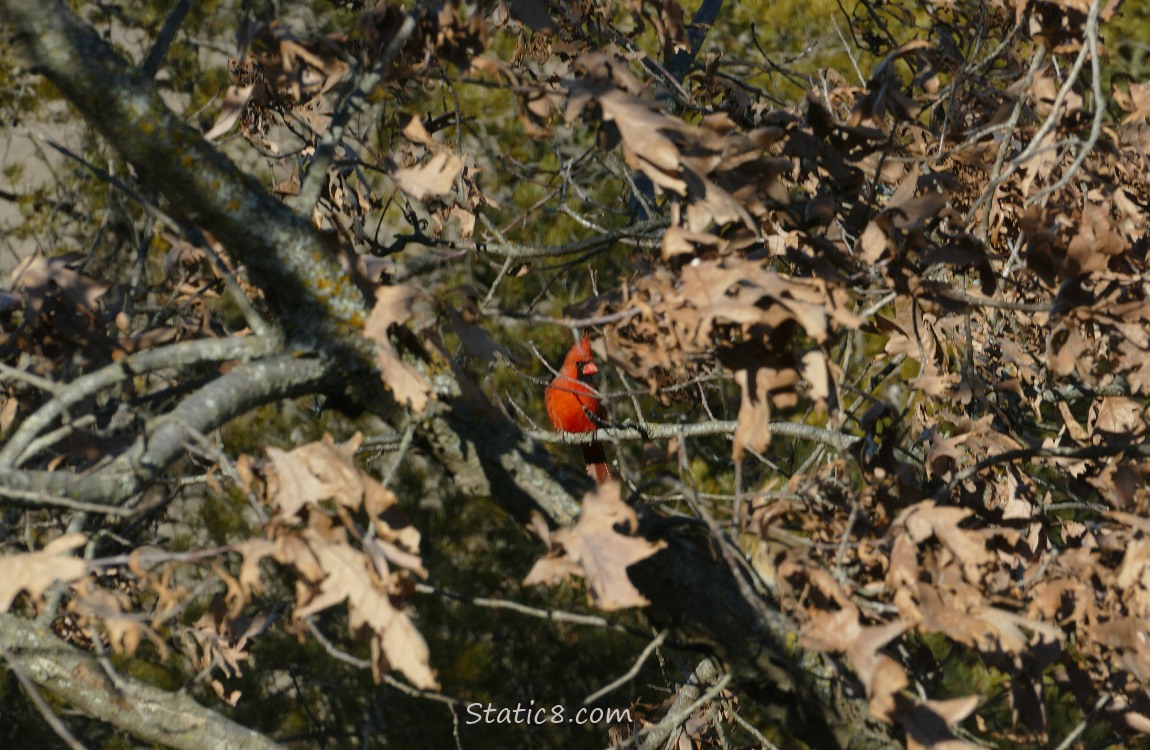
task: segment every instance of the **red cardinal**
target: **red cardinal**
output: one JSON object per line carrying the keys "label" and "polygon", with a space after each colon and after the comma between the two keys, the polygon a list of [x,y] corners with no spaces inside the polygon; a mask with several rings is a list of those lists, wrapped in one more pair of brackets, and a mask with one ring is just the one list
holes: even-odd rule
{"label": "red cardinal", "polygon": [[[606,415],[605,409],[589,383],[599,371],[592,358],[589,336],[585,336],[569,350],[557,376],[546,389],[545,402],[548,416],[555,429],[566,432],[584,433],[596,430],[598,426],[591,415],[602,421]],[[612,478],[603,446],[599,441],[582,446],[587,472],[600,485]]]}

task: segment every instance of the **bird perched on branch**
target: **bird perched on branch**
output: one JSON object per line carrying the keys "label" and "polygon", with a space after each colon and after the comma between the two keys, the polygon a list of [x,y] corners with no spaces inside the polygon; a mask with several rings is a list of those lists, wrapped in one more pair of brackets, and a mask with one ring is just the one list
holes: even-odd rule
{"label": "bird perched on branch", "polygon": [[[555,430],[578,433],[593,432],[607,416],[604,407],[591,384],[598,373],[598,368],[593,360],[589,336],[585,335],[568,352],[556,378],[548,386],[545,393],[545,403],[548,416]],[[612,478],[602,443],[596,441],[582,446],[587,472],[598,484],[603,484]]]}

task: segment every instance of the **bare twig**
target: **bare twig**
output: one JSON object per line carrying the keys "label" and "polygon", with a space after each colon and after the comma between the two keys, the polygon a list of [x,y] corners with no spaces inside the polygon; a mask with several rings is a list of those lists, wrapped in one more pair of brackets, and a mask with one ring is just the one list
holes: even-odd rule
{"label": "bare twig", "polygon": [[1097,713],[1103,709],[1110,701],[1112,697],[1108,692],[1099,697],[1088,715],[1081,720],[1064,738],[1064,739],[1054,750],[1068,750],[1087,728],[1089,723]]}
{"label": "bare twig", "polygon": [[367,669],[371,667],[371,661],[353,656],[335,646],[322,632],[314,622],[314,617],[306,617],[304,621],[312,635],[321,645],[329,655],[337,660],[359,669]]}
{"label": "bare twig", "polygon": [[1062,189],[1072,180],[1096,145],[1101,132],[1102,124],[1106,111],[1102,93],[1102,79],[1098,43],[1098,18],[1100,10],[1100,0],[1092,0],[1087,18],[1085,33],[1086,43],[1085,49],[1089,51],[1091,61],[1092,91],[1094,111],[1090,134],[1085,142],[1081,143],[1076,158],[1066,170],[1058,182],[1043,189],[1027,200],[1026,206],[1034,205],[1052,193]]}
{"label": "bare twig", "polygon": [[[1100,0],[1092,0],[1087,23],[1087,39],[1066,76],[1063,84],[1059,89],[1052,104],[1050,113],[1041,124],[1026,148],[1009,162],[1005,170],[1000,171],[1006,148],[1011,140],[1009,136],[1005,137],[988,185],[970,210],[969,215],[973,216],[991,201],[997,190],[1014,172],[1044,148],[1043,143],[1047,134],[1053,130],[1059,119],[1063,104],[1075,85],[1088,56],[1092,56],[1092,69],[1097,71],[1097,18],[1100,7]],[[1037,70],[1044,49],[1040,48],[1036,53],[1027,75],[1025,91]],[[1100,87],[1099,74],[1095,72],[1095,88]],[[1093,18],[1093,44],[1090,43],[1091,18]],[[1084,148],[1079,155],[1083,160],[1088,149]],[[1100,114],[1096,112],[1096,123],[1100,124]],[[1103,109],[1100,97],[1097,109]],[[982,230],[986,229],[985,217]],[[1023,100],[1023,95],[1019,101],[1019,106]]]}
{"label": "bare twig", "polygon": [[114,187],[142,208],[151,219],[186,237],[191,244],[203,252],[213,270],[222,281],[230,299],[234,302],[244,316],[246,322],[257,335],[266,336],[272,333],[271,327],[263,318],[247,298],[231,271],[199,228],[192,224],[178,221],[160,208],[151,200],[111,173],[95,165],[80,155],[40,133],[28,132],[27,137],[43,142],[61,154],[81,165],[99,179]]}
{"label": "bare twig", "polygon": [[495,244],[479,242],[459,244],[467,249],[518,259],[529,259],[575,255],[600,250],[619,240],[633,238],[644,238],[654,242],[657,238],[651,236],[668,227],[668,220],[662,216],[644,221],[641,221],[591,237],[561,245],[549,246],[522,245],[517,243]]}
{"label": "bare twig", "polygon": [[[508,256],[505,260],[496,277],[493,281],[488,291],[479,307],[481,311],[487,309],[490,304],[503,280],[514,263],[514,257]],[[484,212],[479,212],[479,218],[488,229],[495,235],[501,246],[505,247],[509,247],[510,243],[504,233],[497,228]]]}
{"label": "bare twig", "polygon": [[21,665],[6,648],[0,646],[0,654],[7,663],[9,668],[24,688],[26,693],[38,711],[55,734],[72,750],[85,750],[84,746],[76,739],[39,693],[39,691],[25,673]]}
{"label": "bare twig", "polygon": [[11,488],[0,486],[0,497],[11,499],[26,507],[52,507],[97,514],[116,516],[130,515],[134,510],[122,507],[86,502],[48,493]]}
{"label": "bare twig", "polygon": [[589,705],[633,679],[639,672],[646,661],[663,643],[667,639],[668,631],[663,630],[647,645],[635,660],[631,667],[625,674],[586,697],[583,701],[583,705]]}
{"label": "bare twig", "polygon": [[317,146],[295,204],[309,213],[318,200],[336,150],[351,119],[363,110],[364,102],[383,81],[386,70],[408,41],[426,10],[424,3],[417,3],[414,9],[405,15],[402,23],[390,39],[386,48],[374,60],[370,70],[364,71],[355,76],[356,84],[337,105],[328,129]]}
{"label": "bare twig", "polygon": [[150,78],[154,78],[158,71],[184,19],[191,8],[192,4],[191,0],[179,0],[170,12],[154,42],[141,66],[141,72]]}
{"label": "bare twig", "polygon": [[[700,707],[706,704],[723,691],[730,683],[733,677],[728,673],[720,674],[718,666],[713,659],[706,659],[698,665],[688,684],[682,688],[671,709],[665,717],[656,724],[638,732],[635,738],[643,737],[641,750],[655,750]],[[707,689],[700,694],[701,685],[710,685]]]}
{"label": "bare twig", "polygon": [[598,627],[626,633],[633,632],[623,626],[598,615],[588,615],[555,610],[544,610],[508,600],[472,596],[420,583],[415,583],[415,592],[440,596],[468,604],[495,609],[503,609],[528,616],[550,621]]}
{"label": "bare twig", "polygon": [[637,308],[630,308],[615,313],[589,318],[571,318],[565,317],[559,318],[507,310],[502,310],[497,313],[499,317],[516,321],[525,321],[529,323],[562,326],[577,329],[614,323],[642,315],[642,310]]}
{"label": "bare twig", "polygon": [[[1045,49],[1040,47],[1034,54],[1020,93],[1006,125],[1005,130],[990,177],[989,184],[969,214],[974,215],[980,206],[985,205],[981,228],[981,236],[985,239],[988,234],[993,198],[1002,182],[1015,170],[1013,166],[1004,176],[1002,166],[1013,140],[1012,136],[1023,111],[1030,86],[1044,58]],[[1032,147],[1041,141],[1044,131],[1040,129],[1031,144]],[[1023,161],[1021,156],[1015,161],[1016,165]],[[1056,109],[1051,116],[1051,122],[1057,113]]]}
{"label": "bare twig", "polygon": [[985,469],[996,465],[1042,458],[1056,458],[1090,460],[1126,454],[1150,458],[1150,442],[1128,444],[1091,445],[1078,447],[1065,446],[1033,447],[1005,451],[982,459],[967,468],[957,472],[934,496],[935,501],[942,501],[949,497],[950,493],[962,482]]}

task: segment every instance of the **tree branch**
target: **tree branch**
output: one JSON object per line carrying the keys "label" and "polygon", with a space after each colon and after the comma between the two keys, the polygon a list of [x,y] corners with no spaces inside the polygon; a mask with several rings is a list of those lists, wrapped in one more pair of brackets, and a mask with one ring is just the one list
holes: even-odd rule
{"label": "tree branch", "polygon": [[282,355],[273,358],[245,364],[230,371],[207,385],[186,399],[172,412],[158,420],[159,424],[138,439],[134,445],[106,466],[91,474],[77,476],[69,472],[29,471],[11,471],[0,474],[0,494],[15,491],[66,497],[84,502],[121,503],[138,492],[155,479],[183,453],[188,427],[200,433],[207,433],[255,407],[282,399],[321,390],[332,367],[330,362]]}
{"label": "tree branch", "polygon": [[[696,423],[645,423],[640,427],[626,426],[603,428],[587,433],[573,433],[532,429],[524,430],[524,434],[540,442],[580,445],[606,441],[627,441],[651,439],[668,439],[676,437],[698,437],[712,435],[733,435],[738,423],[732,420],[716,420]],[[844,451],[861,438],[808,424],[779,421],[771,423],[771,433],[775,435],[822,443]]]}
{"label": "tree branch", "polygon": [[486,242],[458,243],[462,247],[504,257],[522,260],[539,258],[558,257],[578,254],[607,247],[612,243],[623,239],[647,237],[667,228],[669,224],[667,218],[658,217],[651,219],[632,223],[620,228],[608,230],[600,234],[560,245],[548,246],[534,246],[508,242]]}
{"label": "tree branch", "polygon": [[54,397],[23,422],[0,452],[0,468],[11,469],[26,460],[25,450],[38,434],[75,404],[126,379],[160,369],[191,366],[205,362],[255,358],[269,354],[277,342],[270,339],[248,338],[204,339],[182,342],[133,354],[99,370],[80,377],[70,383],[55,388]]}
{"label": "tree branch", "polygon": [[364,102],[383,81],[385,71],[404,46],[426,12],[422,4],[417,4],[413,10],[405,15],[402,23],[383,51],[374,61],[370,70],[360,72],[353,87],[337,105],[329,127],[318,145],[303,182],[296,203],[305,211],[310,212],[318,200],[323,186],[326,182],[328,169],[333,161],[335,152],[351,119],[364,110]]}
{"label": "tree branch", "polygon": [[263,189],[253,176],[244,173],[166,106],[148,75],[130,65],[62,3],[0,0],[0,12],[40,72],[59,88],[101,135],[137,170],[142,181],[180,207],[190,219],[224,242],[264,291],[295,339],[344,351],[360,362],[356,369],[370,369],[370,350],[358,339],[366,315],[364,301],[351,276],[340,265],[333,247],[311,223]]}
{"label": "tree branch", "polygon": [[271,750],[282,747],[265,736],[231,721],[216,711],[200,705],[185,693],[169,693],[123,676],[113,686],[96,659],[60,640],[48,628],[10,614],[0,614],[0,645],[28,679],[50,694],[92,718],[104,722],[141,740],[179,749],[198,750],[233,747],[248,750]]}

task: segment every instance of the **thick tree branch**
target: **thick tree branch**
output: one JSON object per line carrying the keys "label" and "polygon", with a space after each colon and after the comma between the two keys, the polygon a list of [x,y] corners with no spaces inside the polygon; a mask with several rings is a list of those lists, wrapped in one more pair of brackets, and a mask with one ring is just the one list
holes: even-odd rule
{"label": "thick tree branch", "polygon": [[60,640],[48,628],[10,614],[0,614],[0,644],[30,680],[48,693],[92,718],[106,723],[143,741],[186,750],[203,750],[207,748],[244,748],[248,750],[271,750],[281,746],[263,735],[231,721],[216,711],[200,705],[185,693],[169,693],[122,676],[113,684],[96,659]]}
{"label": "thick tree branch", "polygon": [[230,371],[187,398],[170,414],[160,418],[133,446],[107,465],[94,473],[78,476],[69,472],[27,471],[9,471],[0,476],[0,486],[10,491],[41,493],[51,496],[61,496],[85,502],[120,503],[138,493],[183,453],[190,432],[207,433],[257,406],[321,389],[332,367],[330,363],[283,355],[278,357],[245,364]]}
{"label": "thick tree branch", "polygon": [[102,136],[137,170],[143,182],[164,195],[193,221],[225,244],[244,265],[276,309],[294,338],[318,345],[336,345],[359,361],[357,369],[368,369],[369,353],[358,337],[366,315],[364,301],[350,274],[341,267],[333,248],[311,223],[263,189],[253,176],[244,173],[166,106],[147,74],[132,67],[62,3],[0,0],[0,13],[42,74],[58,87]]}
{"label": "thick tree branch", "polygon": [[[525,434],[534,439],[543,442],[581,445],[605,441],[629,441],[649,439],[668,439],[676,437],[698,437],[712,435],[733,435],[738,423],[732,420],[710,421],[680,424],[674,423],[646,423],[639,427],[624,426],[604,428],[588,433],[571,433],[541,430],[524,430]],[[825,444],[844,451],[860,439],[856,436],[807,424],[788,422],[771,422],[772,434],[784,437],[795,438]]]}
{"label": "thick tree branch", "polygon": [[841,675],[827,675],[823,656],[801,650],[794,643],[794,627],[769,601],[750,602],[724,560],[714,557],[708,540],[663,532],[660,537],[669,543],[665,549],[628,569],[628,575],[639,590],[652,602],[651,613],[655,619],[668,618],[688,636],[695,636],[708,645],[726,662],[736,681],[775,718],[812,747],[831,749],[897,747],[887,728],[868,724],[869,709],[861,691],[853,695],[840,684]]}
{"label": "thick tree branch", "polygon": [[204,339],[182,342],[137,353],[57,388],[54,397],[23,422],[0,452],[0,468],[9,469],[19,464],[28,457],[23,455],[26,449],[38,435],[71,407],[85,399],[131,377],[161,369],[191,366],[205,362],[255,358],[269,354],[277,343],[272,340],[253,337],[246,338]]}
{"label": "thick tree branch", "polygon": [[553,525],[564,525],[573,521],[578,512],[578,505],[570,487],[556,478],[555,466],[541,445],[526,435],[500,412],[493,408],[479,388],[462,374],[458,380],[440,380],[440,399],[427,422],[428,430],[422,438],[442,465],[448,470],[460,490],[467,493],[489,496],[520,521],[525,523],[534,512],[541,511]]}

